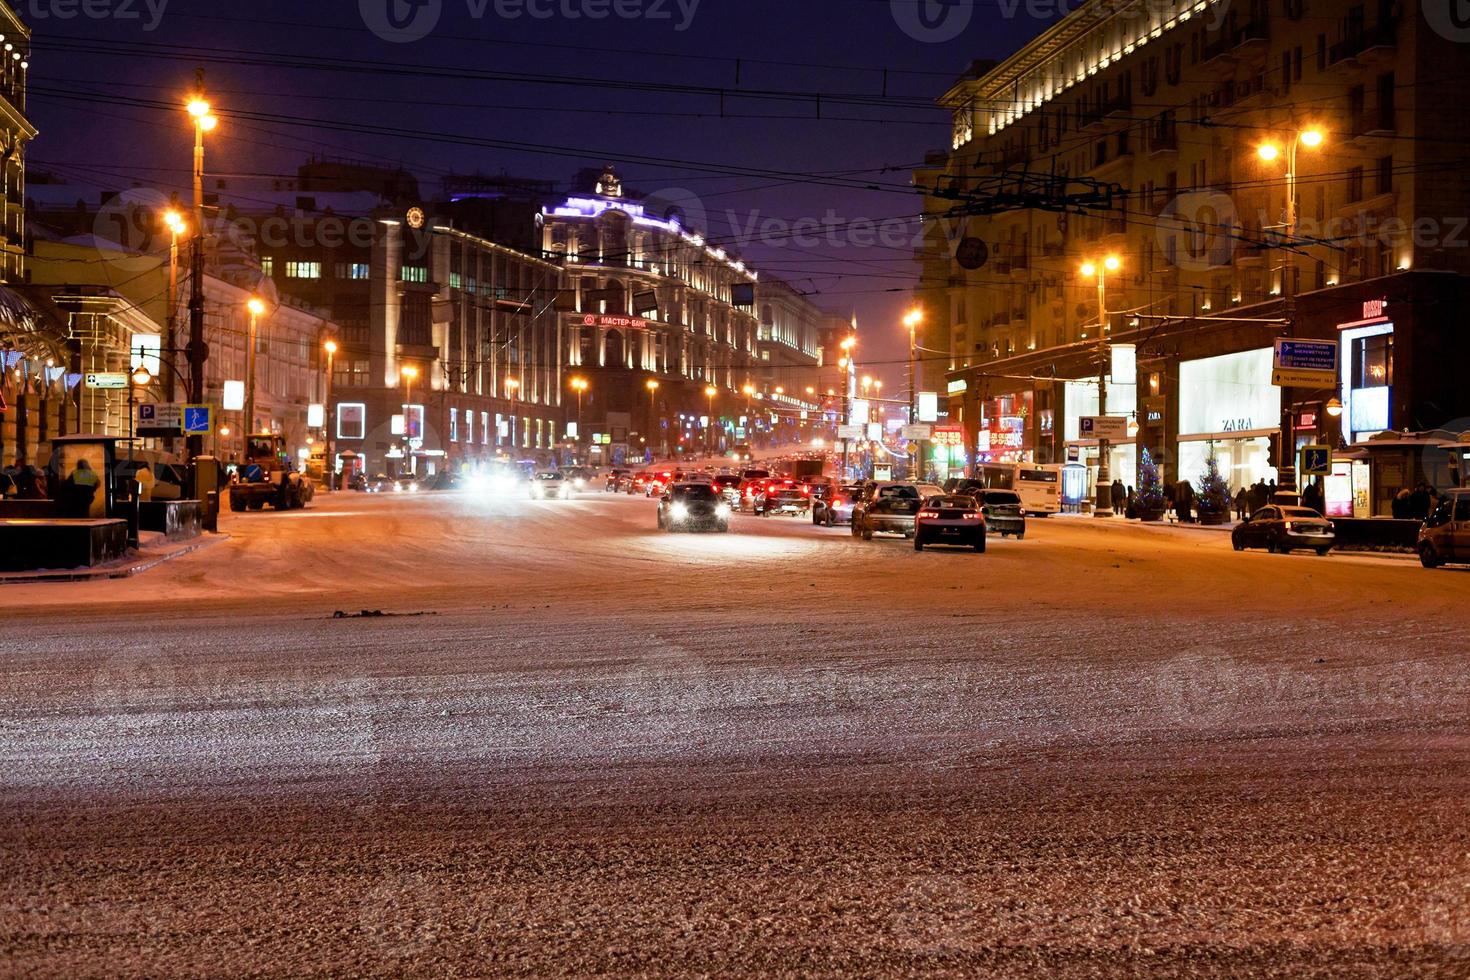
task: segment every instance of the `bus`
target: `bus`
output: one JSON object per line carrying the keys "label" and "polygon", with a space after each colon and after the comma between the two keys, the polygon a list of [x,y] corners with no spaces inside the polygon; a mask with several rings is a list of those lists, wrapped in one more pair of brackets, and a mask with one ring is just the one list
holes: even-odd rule
{"label": "bus", "polygon": [[984,481],[987,488],[1014,490],[1019,496],[1028,516],[1045,516],[1059,512],[1061,508],[1061,464],[1011,463],[983,463],[976,466],[976,476]]}

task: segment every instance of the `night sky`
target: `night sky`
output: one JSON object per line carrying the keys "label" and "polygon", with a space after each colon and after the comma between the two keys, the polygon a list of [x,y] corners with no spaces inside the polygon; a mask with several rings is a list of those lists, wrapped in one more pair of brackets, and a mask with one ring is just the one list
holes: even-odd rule
{"label": "night sky", "polygon": [[[913,253],[921,198],[908,186],[912,167],[948,141],[948,119],[932,102],[974,58],[1002,58],[1046,25],[1006,0],[786,0],[415,0],[198,2],[150,0],[87,0],[98,17],[88,18],[74,0],[23,0],[16,9],[33,28],[30,111],[41,134],[30,148],[30,169],[107,187],[186,187],[192,134],[179,104],[192,85],[195,64],[205,55],[209,96],[224,120],[208,143],[209,174],[291,174],[310,153],[407,166],[430,194],[444,172],[500,172],[566,183],[578,168],[617,164],[626,187],[704,214],[709,236],[736,249],[764,273],[785,278],[828,310],[856,313],[865,336],[861,360],[877,374],[901,379],[907,343],[899,321],[914,279]],[[793,221],[823,219],[836,216],[836,243],[794,240]],[[418,40],[391,42],[369,28],[370,20],[383,32],[428,33]],[[230,118],[235,110],[317,123]],[[928,27],[899,25],[924,13]]]}

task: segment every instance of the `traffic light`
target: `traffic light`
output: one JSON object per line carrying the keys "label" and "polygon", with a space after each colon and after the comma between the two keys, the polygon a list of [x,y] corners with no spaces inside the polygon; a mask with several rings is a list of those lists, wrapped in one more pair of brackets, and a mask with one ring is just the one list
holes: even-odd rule
{"label": "traffic light", "polygon": [[1281,445],[1281,434],[1278,432],[1269,435],[1268,465],[1274,468],[1280,469],[1282,464]]}

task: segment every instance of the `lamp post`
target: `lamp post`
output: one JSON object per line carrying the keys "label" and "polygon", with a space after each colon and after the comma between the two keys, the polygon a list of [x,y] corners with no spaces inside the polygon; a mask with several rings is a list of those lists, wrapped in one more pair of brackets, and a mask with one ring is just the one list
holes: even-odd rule
{"label": "lamp post", "polygon": [[[844,355],[839,359],[839,366],[843,371],[842,409],[839,421],[839,426],[851,425],[851,410],[852,372],[854,367],[852,351],[856,343],[856,337],[851,335],[840,342],[839,346]],[[842,479],[849,477],[849,456],[851,439],[843,438]]]}
{"label": "lamp post", "polygon": [[[1257,155],[1264,162],[1271,163],[1285,154],[1284,182],[1286,195],[1282,238],[1288,251],[1283,252],[1280,291],[1284,301],[1287,336],[1291,335],[1294,324],[1295,260],[1290,249],[1294,248],[1298,213],[1297,182],[1297,168],[1298,150],[1301,145],[1314,150],[1323,144],[1324,136],[1318,128],[1309,128],[1292,133],[1284,148],[1270,141],[1257,147]],[[1278,479],[1280,487],[1297,487],[1294,409],[1287,407],[1283,412]]]}
{"label": "lamp post", "polygon": [[[1110,254],[1099,263],[1085,262],[1080,269],[1084,277],[1095,277],[1097,282],[1099,323],[1098,350],[1098,366],[1099,416],[1106,416],[1107,382],[1107,373],[1110,368],[1110,348],[1108,342],[1108,325],[1106,307],[1105,277],[1107,272],[1116,272],[1121,266],[1121,260]],[[1100,436],[1099,441],[1099,466],[1095,489],[1094,515],[1100,517],[1113,517],[1111,501],[1110,441]]]}
{"label": "lamp post", "polygon": [[505,380],[505,387],[510,401],[511,413],[511,431],[510,435],[511,441],[511,447],[513,451],[518,448],[517,437],[517,399],[520,386],[519,378],[510,377]]}
{"label": "lamp post", "polygon": [[259,317],[265,312],[265,303],[257,297],[251,297],[246,303],[249,319],[246,359],[246,368],[245,435],[247,439],[254,432],[256,427],[254,411],[255,407],[257,333]]}
{"label": "lamp post", "polygon": [[333,438],[335,426],[335,414],[332,402],[334,375],[334,356],[338,349],[336,342],[329,338],[324,342],[323,346],[326,357],[324,396],[324,467],[328,494],[333,491],[337,477],[335,461],[333,453]]}
{"label": "lamp post", "polygon": [[137,389],[146,386],[152,379],[151,374],[145,366],[141,364],[131,371],[128,390],[128,412],[129,416],[128,457],[129,463],[134,460],[135,426],[136,406],[137,402],[136,395]]}
{"label": "lamp post", "polygon": [[400,368],[400,375],[404,383],[403,425],[404,433],[404,450],[409,466],[409,473],[415,472],[415,461],[412,450],[412,428],[411,424],[412,414],[412,401],[411,394],[413,381],[418,375],[418,368],[412,365],[405,365]]}
{"label": "lamp post", "polygon": [[[179,238],[187,227],[182,216],[177,210],[169,209],[164,213],[163,220],[170,233],[169,276],[164,347],[173,350],[177,342],[178,270]],[[177,380],[175,368],[170,363],[164,365],[164,401],[172,402],[176,399]]]}
{"label": "lamp post", "polygon": [[[218,120],[211,112],[210,104],[202,97],[203,73],[201,68],[198,79],[198,92],[186,107],[194,129],[193,187],[195,218],[194,237],[191,260],[190,330],[187,351],[190,368],[189,400],[197,405],[203,403],[205,395],[204,373],[208,352],[205,339],[203,277],[204,272],[203,253],[205,239],[203,185],[204,134],[216,128]],[[191,435],[188,439],[188,451],[191,458],[202,454],[203,435]]]}
{"label": "lamp post", "polygon": [[577,444],[580,456],[580,447],[584,439],[583,406],[583,395],[589,387],[589,382],[584,377],[573,377],[569,382],[571,388],[577,393],[577,421],[578,431]]}
{"label": "lamp post", "polygon": [[[911,426],[918,422],[917,387],[917,328],[923,320],[923,309],[915,307],[906,314],[903,321],[909,332],[910,347],[909,358],[909,392],[908,421]],[[913,469],[912,478],[922,479],[920,455],[922,450],[922,443],[916,439],[911,441],[910,458]]]}
{"label": "lamp post", "polygon": [[[649,436],[652,437],[657,428],[657,421],[655,417],[656,411],[656,394],[660,386],[659,380],[649,378],[646,382],[646,387],[649,393]],[[652,451],[652,444],[649,442],[650,451]]]}
{"label": "lamp post", "polygon": [[707,412],[707,420],[705,430],[705,453],[707,457],[714,455],[712,440],[712,432],[714,425],[714,399],[718,393],[718,389],[713,385],[708,385],[705,389],[708,407]]}

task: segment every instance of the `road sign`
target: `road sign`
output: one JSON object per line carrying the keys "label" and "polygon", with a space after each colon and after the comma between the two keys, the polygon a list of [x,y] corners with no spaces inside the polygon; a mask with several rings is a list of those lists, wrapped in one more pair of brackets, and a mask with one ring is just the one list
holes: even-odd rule
{"label": "road sign", "polygon": [[204,405],[188,404],[182,406],[181,432],[185,435],[205,435],[212,434],[214,430],[214,409],[212,405]]}
{"label": "road sign", "polygon": [[840,439],[849,440],[861,440],[864,436],[864,426],[857,424],[850,425],[839,425],[837,428],[837,435]]}
{"label": "road sign", "polygon": [[1125,441],[1128,437],[1127,429],[1129,420],[1123,416],[1081,416],[1079,420],[1079,438],[1105,440],[1112,442]]}
{"label": "road sign", "polygon": [[932,437],[933,425],[920,423],[901,426],[901,437],[908,441],[927,441]]}
{"label": "road sign", "polygon": [[129,384],[129,379],[127,374],[123,372],[91,372],[85,374],[85,386],[90,389],[109,390],[125,390]]}
{"label": "road sign", "polygon": [[1331,474],[1331,448],[1326,445],[1308,445],[1301,448],[1301,458],[1300,473],[1305,476],[1327,476]]}
{"label": "road sign", "polygon": [[930,392],[920,391],[917,396],[917,422],[936,422],[938,418],[938,392]]}
{"label": "road sign", "polygon": [[1334,340],[1305,340],[1278,338],[1275,342],[1272,383],[1277,386],[1294,387],[1331,387],[1337,383],[1338,355],[1338,343]]}
{"label": "road sign", "polygon": [[178,435],[182,433],[182,405],[177,403],[142,403],[137,406],[136,434],[143,437]]}

